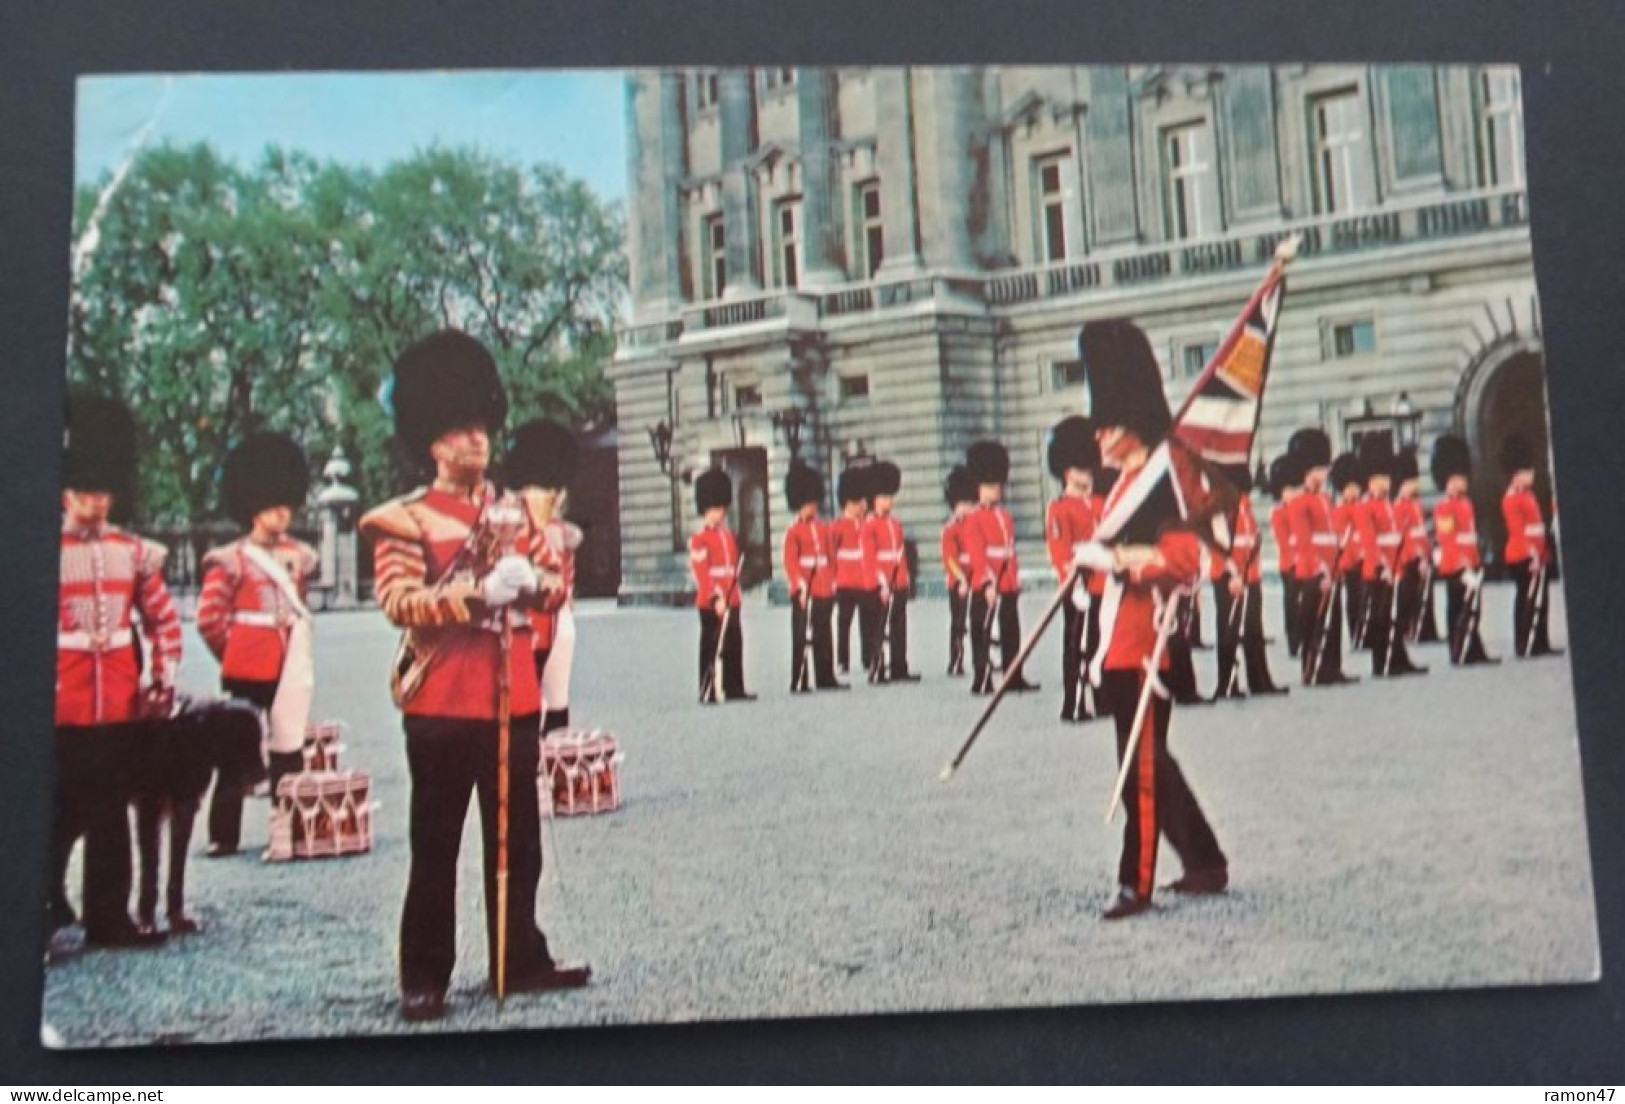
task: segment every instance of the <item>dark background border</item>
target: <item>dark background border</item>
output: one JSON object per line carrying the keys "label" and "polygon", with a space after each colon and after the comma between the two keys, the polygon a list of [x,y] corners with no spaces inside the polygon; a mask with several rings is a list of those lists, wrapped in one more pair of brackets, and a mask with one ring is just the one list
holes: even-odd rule
{"label": "dark background border", "polygon": [[[957,0],[649,3],[410,0],[154,0],[36,4],[16,0],[0,22],[0,218],[0,513],[5,553],[0,579],[0,847],[5,878],[0,884],[0,1081],[37,1085],[326,1082],[943,1081],[1222,1082],[1516,1082],[1570,1087],[1622,1081],[1625,1031],[1625,828],[1625,680],[1618,677],[1625,581],[1618,570],[1625,468],[1618,447],[1625,420],[1625,233],[1625,11],[1616,3],[1444,0],[1329,3],[1029,0],[998,5]],[[56,572],[57,476],[70,213],[74,76],[99,72],[735,63],[1069,62],[1126,61],[1520,61],[1523,69],[1534,249],[1545,324],[1573,657],[1605,976],[1597,986],[618,1029],[603,1029],[52,1054],[37,1045],[42,970],[37,948],[49,782],[52,602]],[[706,955],[706,947],[671,947],[672,955]],[[1417,740],[1433,719],[1417,716]]]}

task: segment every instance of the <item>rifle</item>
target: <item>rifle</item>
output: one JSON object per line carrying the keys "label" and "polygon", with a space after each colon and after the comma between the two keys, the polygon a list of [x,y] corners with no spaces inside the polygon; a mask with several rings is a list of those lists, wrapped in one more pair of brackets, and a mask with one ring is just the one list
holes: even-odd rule
{"label": "rifle", "polygon": [[[1340,598],[1343,588],[1343,579],[1340,572],[1334,583],[1323,596],[1314,645],[1312,659],[1304,665],[1307,670],[1306,685],[1314,685],[1317,679],[1324,652],[1332,614]],[[1347,525],[1337,544],[1334,564],[1340,564],[1343,551],[1352,532],[1352,525]],[[1303,641],[1303,646],[1308,649],[1310,641]]]}
{"label": "rifle", "polygon": [[1529,593],[1529,600],[1531,604],[1529,625],[1519,655],[1527,656],[1531,650],[1535,636],[1545,608],[1547,590],[1545,584],[1547,567],[1543,558],[1537,571],[1531,578]]}
{"label": "rifle", "polygon": [[1245,630],[1245,615],[1252,596],[1251,586],[1247,578],[1251,571],[1261,547],[1261,543],[1255,533],[1254,544],[1240,573],[1243,590],[1240,600],[1235,603],[1231,612],[1229,631],[1237,643],[1237,655],[1233,661],[1229,679],[1223,692],[1227,696],[1236,692],[1241,664],[1244,660],[1242,635]]}
{"label": "rifle", "polygon": [[1469,588],[1470,592],[1468,599],[1451,631],[1450,644],[1453,662],[1459,665],[1465,660],[1465,654],[1472,637],[1476,632],[1481,609],[1482,597],[1482,568],[1463,570],[1464,586],[1468,572],[1477,572],[1478,582]]}
{"label": "rifle", "polygon": [[800,644],[801,660],[800,673],[792,688],[794,692],[806,692],[810,689],[811,667],[814,661],[813,618],[812,599],[809,585],[802,589],[802,604],[804,628]]}

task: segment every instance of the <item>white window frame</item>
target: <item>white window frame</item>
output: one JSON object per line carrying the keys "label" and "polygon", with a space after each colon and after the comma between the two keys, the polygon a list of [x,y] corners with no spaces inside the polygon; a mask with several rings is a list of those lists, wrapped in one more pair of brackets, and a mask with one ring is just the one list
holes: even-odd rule
{"label": "white window frame", "polygon": [[1376,204],[1377,196],[1362,194],[1365,189],[1374,187],[1370,160],[1369,119],[1360,90],[1356,87],[1348,87],[1313,96],[1307,105],[1315,206],[1318,213],[1341,215],[1369,209]]}
{"label": "white window frame", "polygon": [[[862,260],[862,267],[858,273],[864,280],[873,279],[884,260],[884,230],[881,186],[877,177],[859,182],[855,186],[855,254]],[[867,200],[870,195],[874,196],[875,214],[869,215]],[[876,242],[880,248],[873,248]]]}
{"label": "white window frame", "polygon": [[1204,119],[1162,128],[1162,158],[1167,187],[1166,196],[1167,233],[1170,240],[1192,240],[1217,235],[1223,228],[1217,169],[1217,152],[1212,129]]}
{"label": "white window frame", "polygon": [[774,270],[778,286],[788,288],[799,288],[804,272],[804,244],[802,238],[803,226],[801,197],[795,196],[778,201],[773,207],[772,241],[774,250]]}
{"label": "white window frame", "polygon": [[[1067,163],[1071,156],[1070,150],[1063,150],[1032,157],[1032,191],[1034,206],[1035,254],[1038,265],[1061,263],[1072,255],[1067,224]],[[1048,169],[1054,169],[1055,185],[1053,191],[1046,188],[1044,177]],[[1059,230],[1059,251],[1055,247],[1054,233]]]}
{"label": "white window frame", "polygon": [[[1483,69],[1479,75],[1479,134],[1482,184],[1486,187],[1522,187],[1525,182],[1525,156],[1520,74],[1515,67]],[[1509,149],[1505,157],[1506,178],[1502,179],[1501,168],[1502,157],[1497,157],[1498,144],[1496,136],[1498,128],[1503,128]]]}
{"label": "white window frame", "polygon": [[[705,298],[709,300],[720,299],[727,284],[727,256],[726,227],[723,214],[719,211],[702,216],[702,275]],[[721,244],[717,242],[718,231],[721,235]]]}

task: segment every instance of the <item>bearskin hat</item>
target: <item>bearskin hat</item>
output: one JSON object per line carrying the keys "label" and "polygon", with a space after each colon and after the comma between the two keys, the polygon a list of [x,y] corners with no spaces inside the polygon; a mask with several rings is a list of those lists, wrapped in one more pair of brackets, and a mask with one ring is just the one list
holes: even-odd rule
{"label": "bearskin hat", "polygon": [[113,495],[115,502],[128,499],[133,491],[137,454],[136,424],[128,408],[118,400],[85,392],[76,392],[68,396],[64,428],[63,485],[68,489],[86,492],[105,492]]}
{"label": "bearskin hat", "polygon": [[1471,473],[1472,464],[1469,446],[1463,438],[1453,435],[1442,435],[1435,441],[1431,455],[1430,470],[1436,489],[1444,491],[1450,478],[1457,476],[1469,477]]}
{"label": "bearskin hat", "polygon": [[1006,483],[1009,475],[1009,455],[1003,444],[990,440],[982,440],[972,444],[967,451],[965,468],[977,485]]}
{"label": "bearskin hat", "polygon": [[483,344],[465,333],[446,329],[416,342],[396,358],[390,395],[398,440],[413,459],[426,458],[431,445],[446,432],[468,425],[480,424],[493,436],[501,430],[507,416],[507,398],[494,360]]}
{"label": "bearskin hat", "polygon": [[842,504],[868,500],[872,494],[869,484],[871,464],[849,465],[839,476],[837,486],[837,496]]}
{"label": "bearskin hat", "polygon": [[814,469],[801,460],[793,460],[785,476],[784,491],[788,507],[792,512],[796,512],[809,503],[817,503],[822,500],[824,492],[824,482],[822,476]]}
{"label": "bearskin hat", "polygon": [[1100,466],[1100,457],[1092,423],[1082,416],[1073,415],[1061,420],[1049,431],[1047,449],[1047,462],[1050,472],[1056,479],[1064,481],[1067,469],[1093,470]]}
{"label": "bearskin hat", "polygon": [[868,478],[870,495],[892,497],[897,495],[901,486],[902,474],[897,465],[888,461],[878,461],[871,466]]}
{"label": "bearskin hat", "polygon": [[255,516],[267,509],[282,506],[297,508],[304,504],[309,490],[309,473],[305,456],[298,444],[287,434],[266,431],[251,435],[228,454],[222,470],[222,491],[226,512],[233,521],[245,529],[252,526]]}
{"label": "bearskin hat", "polygon": [[1346,452],[1336,457],[1331,464],[1328,479],[1330,487],[1336,492],[1340,492],[1350,483],[1364,486],[1364,473],[1358,458],[1351,452]]}
{"label": "bearskin hat", "polygon": [[1529,442],[1523,435],[1514,433],[1503,440],[1499,458],[1503,469],[1509,475],[1515,472],[1534,468],[1536,464],[1534,451]]}
{"label": "bearskin hat", "polygon": [[1392,478],[1394,465],[1396,459],[1390,438],[1383,434],[1372,434],[1361,438],[1358,451],[1361,480],[1368,482],[1374,477],[1385,476]]}
{"label": "bearskin hat", "polygon": [[961,503],[975,503],[978,497],[977,484],[963,465],[956,465],[950,471],[945,482],[945,498],[947,505],[951,508]]}
{"label": "bearskin hat", "polygon": [[1330,466],[1332,459],[1331,443],[1325,432],[1317,427],[1308,427],[1295,432],[1289,440],[1288,451],[1302,460],[1306,471],[1310,469]]}
{"label": "bearskin hat", "polygon": [[1419,479],[1419,465],[1414,445],[1403,449],[1396,455],[1392,468],[1392,477],[1395,484],[1401,484],[1408,481]]}
{"label": "bearskin hat", "polygon": [[733,491],[732,481],[725,471],[713,467],[700,474],[695,480],[695,497],[697,512],[702,515],[709,509],[731,506]]}
{"label": "bearskin hat", "polygon": [[1148,339],[1138,327],[1126,319],[1111,319],[1084,324],[1077,341],[1085,369],[1090,395],[1089,418],[1096,427],[1119,426],[1128,429],[1148,445],[1158,442],[1170,428],[1171,418],[1162,382],[1162,373]]}
{"label": "bearskin hat", "polygon": [[1302,486],[1307,470],[1302,458],[1288,451],[1277,457],[1270,465],[1269,471],[1270,493],[1279,500],[1287,489]]}
{"label": "bearskin hat", "polygon": [[506,476],[513,487],[566,488],[575,475],[579,460],[579,447],[572,431],[558,422],[546,419],[537,419],[525,423],[516,430],[506,459]]}

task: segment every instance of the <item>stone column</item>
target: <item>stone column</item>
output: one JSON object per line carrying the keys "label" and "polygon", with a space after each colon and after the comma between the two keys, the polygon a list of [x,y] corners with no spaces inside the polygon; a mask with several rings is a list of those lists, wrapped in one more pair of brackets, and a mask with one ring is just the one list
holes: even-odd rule
{"label": "stone column", "polygon": [[917,157],[916,166],[920,238],[925,264],[932,269],[970,270],[976,265],[969,222],[974,202],[986,203],[985,193],[978,194],[976,153],[973,149],[975,115],[979,99],[977,92],[978,71],[964,66],[915,69],[913,95]]}
{"label": "stone column", "polygon": [[881,276],[917,272],[922,266],[919,250],[911,80],[910,70],[903,68],[879,68],[873,71],[876,120],[876,160],[880,178],[881,202],[885,256],[880,269]]}
{"label": "stone column", "polygon": [[626,122],[628,138],[629,226],[628,240],[634,316],[640,320],[664,317],[674,313],[682,302],[680,183],[686,171],[685,137],[680,107],[681,75],[672,71],[636,70],[626,77]]}
{"label": "stone column", "polygon": [[747,296],[761,289],[759,237],[752,185],[746,161],[755,146],[755,126],[750,69],[722,69],[719,75],[719,114],[722,172],[722,192],[726,242],[726,285],[723,298]]}
{"label": "stone column", "polygon": [[802,181],[803,283],[808,286],[838,283],[846,278],[839,259],[845,254],[840,246],[834,163],[830,147],[832,132],[830,84],[833,78],[831,71],[823,68],[802,68],[797,71],[797,98]]}

